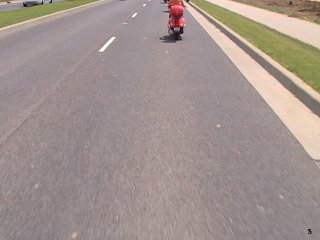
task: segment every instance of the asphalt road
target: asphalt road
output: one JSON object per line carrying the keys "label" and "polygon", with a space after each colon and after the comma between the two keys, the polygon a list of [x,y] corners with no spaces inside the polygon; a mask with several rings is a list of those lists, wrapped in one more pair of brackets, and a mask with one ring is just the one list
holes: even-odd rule
{"label": "asphalt road", "polygon": [[[0,32],[0,183],[0,239],[21,240],[49,240],[64,239],[109,240],[157,239],[161,240],[214,239],[267,239],[281,240],[320,239],[320,171],[284,125],[216,44],[190,15],[186,12],[187,28],[182,41],[172,41],[167,36],[166,23],[168,14],[164,5],[159,1],[108,1],[80,11],[13,30]],[[103,53],[98,52],[111,37],[117,37]],[[307,235],[308,229],[312,229],[312,235]]]}

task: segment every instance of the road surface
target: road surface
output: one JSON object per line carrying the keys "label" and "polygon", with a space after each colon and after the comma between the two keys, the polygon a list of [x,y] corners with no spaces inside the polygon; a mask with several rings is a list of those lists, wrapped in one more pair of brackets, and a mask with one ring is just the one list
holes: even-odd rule
{"label": "road surface", "polygon": [[312,160],[285,126],[224,53],[190,14],[186,12],[187,28],[182,42],[168,39],[166,25],[168,14],[162,2],[153,0],[103,2],[63,16],[0,32],[0,100],[0,236],[4,239],[45,240],[68,239],[102,240],[165,239],[171,240],[256,239],[281,240],[320,239],[320,172]]}

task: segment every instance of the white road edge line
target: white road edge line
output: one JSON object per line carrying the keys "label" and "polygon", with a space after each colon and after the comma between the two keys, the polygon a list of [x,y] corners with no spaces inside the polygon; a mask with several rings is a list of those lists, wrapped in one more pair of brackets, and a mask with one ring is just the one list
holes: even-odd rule
{"label": "white road edge line", "polygon": [[108,48],[106,47],[109,47],[112,42],[117,38],[115,37],[111,37],[109,40],[109,41],[98,51],[102,53],[103,52]]}
{"label": "white road edge line", "polygon": [[132,17],[132,18],[136,17],[138,13],[137,12],[133,14]]}
{"label": "white road edge line", "polygon": [[147,6],[145,5],[147,4],[143,4],[143,7]]}
{"label": "white road edge line", "polygon": [[318,167],[320,168],[320,162],[316,160],[314,162],[317,166]]}

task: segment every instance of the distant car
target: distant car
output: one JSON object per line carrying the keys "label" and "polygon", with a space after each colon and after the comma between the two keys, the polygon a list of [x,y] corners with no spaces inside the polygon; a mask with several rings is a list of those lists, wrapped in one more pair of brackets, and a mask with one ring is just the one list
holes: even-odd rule
{"label": "distant car", "polygon": [[43,4],[47,2],[51,3],[54,1],[52,0],[23,0],[23,6],[26,7],[30,5],[32,5]]}

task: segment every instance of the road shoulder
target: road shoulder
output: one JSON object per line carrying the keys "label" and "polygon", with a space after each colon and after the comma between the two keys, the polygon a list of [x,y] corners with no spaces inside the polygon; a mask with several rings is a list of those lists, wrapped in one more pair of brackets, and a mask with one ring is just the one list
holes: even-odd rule
{"label": "road shoulder", "polygon": [[319,146],[320,138],[320,118],[308,108],[288,90],[274,77],[268,72],[243,50],[219,29],[211,23],[208,19],[203,16],[193,8],[187,8],[192,15],[214,40],[221,48],[235,65],[269,105],[305,149],[312,159],[316,160],[320,160],[320,150]]}

